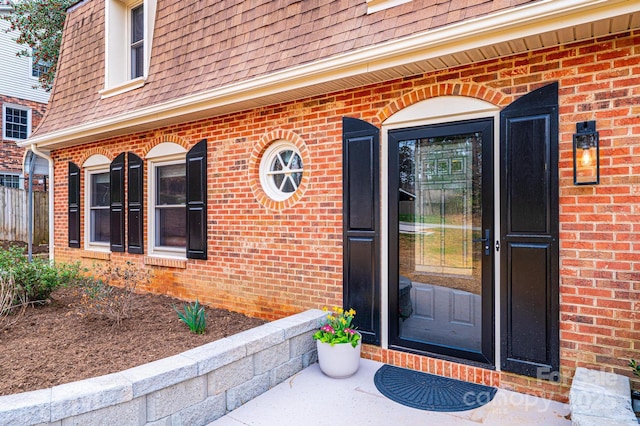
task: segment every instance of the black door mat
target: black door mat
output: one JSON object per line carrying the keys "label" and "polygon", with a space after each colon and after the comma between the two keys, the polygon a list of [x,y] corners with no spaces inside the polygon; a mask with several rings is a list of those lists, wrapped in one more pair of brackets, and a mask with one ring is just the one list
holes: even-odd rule
{"label": "black door mat", "polygon": [[419,409],[431,411],[450,412],[470,410],[484,405],[492,400],[497,392],[497,388],[462,381],[421,372],[388,365],[383,365],[375,374],[374,381],[378,390],[388,398],[403,405]]}

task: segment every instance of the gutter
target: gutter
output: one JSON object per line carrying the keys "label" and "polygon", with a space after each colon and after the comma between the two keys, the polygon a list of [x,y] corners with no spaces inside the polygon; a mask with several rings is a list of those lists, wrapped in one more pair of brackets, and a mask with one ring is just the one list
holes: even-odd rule
{"label": "gutter", "polygon": [[51,156],[39,150],[36,144],[32,143],[30,147],[31,150],[34,154],[47,160],[49,168],[49,184],[48,199],[49,209],[48,213],[49,227],[49,259],[52,260],[54,259],[54,201],[53,193],[54,173],[54,162]]}
{"label": "gutter", "polygon": [[125,133],[129,127],[152,128],[166,120],[177,119],[219,108],[227,107],[285,92],[384,70],[417,62],[509,41],[627,14],[638,12],[638,3],[634,0],[540,0],[522,6],[453,24],[350,52],[220,87],[205,92],[189,95],[122,114],[41,135],[32,136],[30,142],[41,146],[72,145]]}

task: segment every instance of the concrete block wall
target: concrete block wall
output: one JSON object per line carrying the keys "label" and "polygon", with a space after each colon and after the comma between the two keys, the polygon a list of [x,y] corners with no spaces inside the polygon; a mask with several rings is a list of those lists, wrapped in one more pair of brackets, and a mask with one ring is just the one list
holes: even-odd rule
{"label": "concrete block wall", "polygon": [[629,378],[618,374],[578,367],[570,389],[570,405],[572,424],[574,426],[637,426],[638,422],[631,406],[631,392]]}
{"label": "concrete block wall", "polygon": [[309,310],[246,331],[170,357],[120,372],[36,391],[0,397],[0,425],[30,425],[37,424],[58,426],[100,424],[172,426],[177,425],[204,425],[220,417],[282,382],[316,361],[317,355],[312,336],[326,313],[320,310]]}

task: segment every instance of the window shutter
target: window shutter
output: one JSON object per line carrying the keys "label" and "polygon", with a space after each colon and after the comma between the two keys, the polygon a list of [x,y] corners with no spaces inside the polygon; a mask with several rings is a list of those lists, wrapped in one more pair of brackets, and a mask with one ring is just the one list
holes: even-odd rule
{"label": "window shutter", "polygon": [[72,162],[68,162],[68,247],[79,248],[80,246],[80,168]]}
{"label": "window shutter", "polygon": [[379,130],[374,126],[359,119],[344,117],[342,122],[343,126],[343,234],[344,244],[343,291],[344,307],[353,308],[358,312],[355,322],[363,337],[364,342],[376,345],[380,345],[380,313],[379,228],[380,224],[379,213]]}
{"label": "window shutter", "polygon": [[532,377],[540,377],[541,372],[552,373],[560,370],[559,316],[558,141],[559,137],[558,96],[558,83],[552,83],[523,96],[501,111],[501,248],[501,325],[502,329],[501,362],[502,370]]}
{"label": "window shutter", "polygon": [[114,252],[124,252],[124,160],[124,153],[121,153],[113,160],[110,166],[110,249]]}
{"label": "window shutter", "polygon": [[207,148],[207,140],[204,139],[191,148],[186,157],[187,199],[187,217],[186,221],[187,231],[187,258],[200,259],[207,259],[207,179],[207,166],[206,162]]}
{"label": "window shutter", "polygon": [[144,252],[143,245],[143,193],[144,173],[143,160],[134,153],[128,152],[128,168],[127,189],[128,197],[127,201],[128,205],[128,253],[142,254]]}

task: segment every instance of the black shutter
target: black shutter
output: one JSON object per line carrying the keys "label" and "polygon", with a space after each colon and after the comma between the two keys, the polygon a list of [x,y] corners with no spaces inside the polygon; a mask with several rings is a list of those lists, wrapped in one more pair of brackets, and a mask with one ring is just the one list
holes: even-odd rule
{"label": "black shutter", "polygon": [[144,252],[143,245],[143,201],[144,165],[143,160],[134,153],[129,152],[128,157],[127,194],[128,216],[128,253],[142,254]]}
{"label": "black shutter", "polygon": [[358,119],[344,117],[342,121],[343,127],[343,251],[343,296],[345,309],[354,308],[357,313],[354,323],[362,334],[364,343],[380,345],[380,306],[379,239],[379,131],[375,126]]}
{"label": "black shutter", "polygon": [[207,259],[207,163],[206,159],[207,153],[207,141],[204,139],[192,147],[186,156],[187,200],[187,216],[186,220],[187,232],[187,258],[200,259]]}
{"label": "black shutter", "polygon": [[79,248],[80,246],[80,177],[80,168],[72,162],[68,162],[68,247]]}
{"label": "black shutter", "polygon": [[113,160],[110,166],[110,249],[114,252],[124,252],[124,233],[125,229],[124,222],[124,161],[124,153],[121,153]]}
{"label": "black shutter", "polygon": [[501,336],[502,370],[533,377],[557,377],[553,372],[559,371],[559,309],[558,174],[558,83],[553,83],[524,96],[505,108],[501,114],[501,320],[502,327]]}

